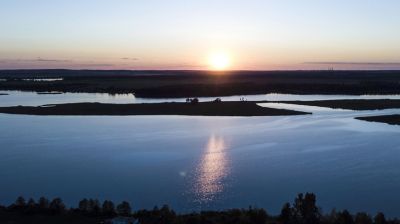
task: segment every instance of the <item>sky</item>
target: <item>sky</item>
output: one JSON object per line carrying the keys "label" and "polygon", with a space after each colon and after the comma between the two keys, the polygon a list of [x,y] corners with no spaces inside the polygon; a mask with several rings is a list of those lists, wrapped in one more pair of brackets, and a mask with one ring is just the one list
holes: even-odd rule
{"label": "sky", "polygon": [[195,0],[84,0],[77,1],[64,0],[0,0],[0,69],[47,68],[98,69],[211,69],[220,67],[224,69],[241,70],[349,69],[400,69],[400,1],[396,0]]}

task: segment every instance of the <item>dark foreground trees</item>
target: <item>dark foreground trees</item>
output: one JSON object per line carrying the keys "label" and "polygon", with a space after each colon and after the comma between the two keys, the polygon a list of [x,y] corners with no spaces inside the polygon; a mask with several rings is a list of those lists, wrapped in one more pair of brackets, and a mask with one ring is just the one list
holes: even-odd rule
{"label": "dark foreground trees", "polygon": [[106,200],[102,202],[96,199],[84,199],[79,202],[77,208],[67,208],[60,198],[49,200],[43,197],[36,201],[32,198],[27,200],[22,197],[18,197],[14,203],[8,206],[0,206],[0,223],[66,223],[76,223],[80,224],[103,223],[107,220],[120,216],[136,218],[140,224],[181,224],[185,223],[196,224],[271,224],[400,224],[400,221],[396,219],[388,220],[383,213],[379,213],[374,216],[363,212],[352,214],[348,210],[338,211],[334,210],[327,214],[323,214],[317,204],[316,196],[310,192],[305,194],[299,194],[292,203],[285,203],[282,208],[281,213],[277,216],[271,216],[263,209],[250,207],[247,209],[234,209],[223,211],[209,211],[195,212],[188,214],[178,214],[167,205],[160,208],[155,207],[151,210],[139,210],[132,213],[132,208],[128,201],[124,201],[116,205],[112,201]]}
{"label": "dark foreground trees", "polygon": [[321,218],[321,214],[319,209],[316,204],[316,196],[311,193],[306,193],[305,195],[299,194],[295,200],[292,207],[288,202],[283,206],[280,217],[281,222],[287,224],[316,224],[320,222]]}
{"label": "dark foreground trees", "polygon": [[122,203],[117,206],[117,213],[122,216],[129,216],[131,213],[131,207],[129,203],[125,201],[122,202]]}

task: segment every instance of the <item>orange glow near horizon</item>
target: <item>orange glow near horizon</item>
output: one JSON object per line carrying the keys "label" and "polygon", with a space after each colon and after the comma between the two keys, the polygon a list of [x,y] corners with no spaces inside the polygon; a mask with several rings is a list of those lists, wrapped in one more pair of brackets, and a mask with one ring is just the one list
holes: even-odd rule
{"label": "orange glow near horizon", "polygon": [[210,55],[208,60],[209,68],[212,70],[216,70],[221,71],[229,69],[231,66],[231,59],[230,55],[224,52],[218,52]]}

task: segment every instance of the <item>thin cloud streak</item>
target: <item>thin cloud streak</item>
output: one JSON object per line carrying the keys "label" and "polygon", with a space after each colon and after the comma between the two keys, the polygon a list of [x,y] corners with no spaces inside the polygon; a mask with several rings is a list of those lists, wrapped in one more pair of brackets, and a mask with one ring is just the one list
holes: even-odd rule
{"label": "thin cloud streak", "polygon": [[71,62],[71,60],[66,60],[52,59],[48,59],[40,58],[40,57],[35,60],[32,61],[45,62]]}
{"label": "thin cloud streak", "polygon": [[400,62],[305,62],[302,64],[317,65],[347,65],[364,66],[400,66]]}
{"label": "thin cloud streak", "polygon": [[58,62],[56,63],[63,62],[73,62],[72,60],[58,59],[50,59],[38,57],[39,58],[33,59],[5,59],[0,61],[0,62],[4,63],[23,62]]}
{"label": "thin cloud streak", "polygon": [[123,60],[127,60],[136,61],[140,59],[138,58],[134,58],[124,57],[119,59]]}
{"label": "thin cloud streak", "polygon": [[117,65],[112,63],[97,61],[85,61],[57,59],[49,58],[43,58],[39,57],[34,59],[4,59],[0,60],[0,69],[16,69],[43,68],[47,68],[52,69],[56,68],[77,69],[84,69],[88,68],[92,69],[101,68],[116,68]]}
{"label": "thin cloud streak", "polygon": [[116,65],[112,64],[105,64],[107,63],[100,64],[92,63],[94,64],[86,63],[88,64],[84,64],[76,63],[78,64],[73,64],[74,66],[87,67],[85,66],[91,67],[95,66],[96,67],[113,67]]}

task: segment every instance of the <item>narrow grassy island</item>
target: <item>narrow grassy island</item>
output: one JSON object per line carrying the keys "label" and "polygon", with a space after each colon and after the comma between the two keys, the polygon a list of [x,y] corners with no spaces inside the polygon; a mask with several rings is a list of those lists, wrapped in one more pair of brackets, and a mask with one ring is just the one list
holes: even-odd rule
{"label": "narrow grassy island", "polygon": [[0,113],[13,114],[38,115],[123,115],[178,115],[201,116],[269,116],[292,115],[304,115],[309,113],[289,110],[268,108],[259,106],[256,102],[212,102],[190,103],[177,103],[160,103],[138,104],[112,104],[90,103],[77,103],[65,104],[45,105],[36,107],[28,106],[4,107],[0,107]]}

